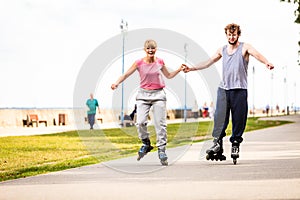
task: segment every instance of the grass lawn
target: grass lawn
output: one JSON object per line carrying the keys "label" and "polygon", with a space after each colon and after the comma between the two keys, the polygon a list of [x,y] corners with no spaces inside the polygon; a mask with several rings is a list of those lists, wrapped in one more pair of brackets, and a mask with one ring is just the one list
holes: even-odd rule
{"label": "grass lawn", "polygon": [[[30,136],[22,136],[0,137],[0,181],[2,181],[30,176],[82,166],[93,164],[114,159],[135,155],[139,148],[141,143],[137,136],[137,132],[135,127],[126,127],[128,128],[97,130],[91,131],[87,130],[75,131],[53,134]],[[168,124],[168,148],[200,141],[210,138],[213,126],[213,122],[202,122],[198,123]],[[259,129],[286,124],[286,121],[262,121],[257,118],[248,118],[246,132]],[[152,126],[148,128],[151,134],[151,141],[155,141],[155,132]],[[229,135],[232,127],[230,123],[228,129]]]}

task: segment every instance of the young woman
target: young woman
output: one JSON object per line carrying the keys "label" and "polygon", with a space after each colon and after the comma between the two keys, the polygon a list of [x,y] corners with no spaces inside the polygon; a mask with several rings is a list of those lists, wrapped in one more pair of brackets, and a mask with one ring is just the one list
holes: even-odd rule
{"label": "young woman", "polygon": [[111,89],[115,90],[118,86],[122,82],[131,75],[137,70],[140,76],[140,87],[136,98],[137,108],[137,126],[139,137],[142,141],[143,144],[138,152],[138,156],[137,160],[139,160],[152,150],[151,142],[149,138],[149,133],[147,129],[147,121],[149,113],[150,108],[153,107],[154,122],[156,133],[156,145],[158,148],[158,156],[163,166],[164,165],[168,165],[166,152],[167,136],[166,111],[166,95],[164,90],[165,84],[163,78],[163,74],[166,78],[170,79],[174,77],[181,71],[185,68],[181,66],[176,70],[172,72],[169,72],[163,60],[155,56],[157,48],[157,43],[153,40],[146,40],[144,44],[144,49],[146,56],[134,62],[132,66],[127,70],[124,75],[120,76],[119,78],[115,83],[111,85]]}

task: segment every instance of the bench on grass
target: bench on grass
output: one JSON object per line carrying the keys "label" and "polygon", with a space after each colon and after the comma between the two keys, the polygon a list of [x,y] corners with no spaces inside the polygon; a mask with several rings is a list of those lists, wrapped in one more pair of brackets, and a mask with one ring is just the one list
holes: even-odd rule
{"label": "bench on grass", "polygon": [[39,120],[38,115],[36,114],[30,114],[28,115],[27,116],[26,120],[23,120],[23,127],[26,126],[28,127],[31,126],[33,127],[34,122],[35,123],[37,128],[39,123],[44,123],[47,128],[47,120]]}

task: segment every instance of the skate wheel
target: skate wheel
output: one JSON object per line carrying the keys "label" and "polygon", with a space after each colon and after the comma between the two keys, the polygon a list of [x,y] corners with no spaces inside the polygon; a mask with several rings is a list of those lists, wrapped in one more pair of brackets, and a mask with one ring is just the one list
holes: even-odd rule
{"label": "skate wheel", "polygon": [[138,154],[137,161],[138,161],[146,155],[147,154],[145,154],[138,152]]}
{"label": "skate wheel", "polygon": [[234,165],[236,165],[237,161],[238,160],[234,159],[233,160]]}
{"label": "skate wheel", "polygon": [[161,164],[164,166],[168,166],[168,162],[165,160],[166,161],[161,161]]}
{"label": "skate wheel", "polygon": [[210,158],[209,154],[206,155],[206,160],[209,160]]}

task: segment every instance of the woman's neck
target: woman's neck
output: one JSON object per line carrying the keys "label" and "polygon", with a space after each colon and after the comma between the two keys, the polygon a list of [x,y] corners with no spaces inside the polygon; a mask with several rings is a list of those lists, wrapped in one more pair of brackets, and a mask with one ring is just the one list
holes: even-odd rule
{"label": "woman's neck", "polygon": [[146,63],[151,63],[155,62],[155,57],[145,57],[144,60]]}

